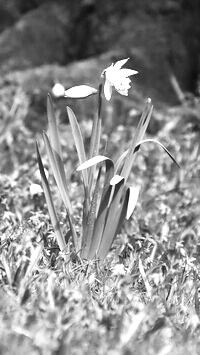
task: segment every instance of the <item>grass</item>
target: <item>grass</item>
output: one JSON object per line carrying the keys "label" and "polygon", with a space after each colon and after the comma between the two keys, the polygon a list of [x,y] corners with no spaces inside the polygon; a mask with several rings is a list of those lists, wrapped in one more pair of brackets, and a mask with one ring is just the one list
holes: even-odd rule
{"label": "grass", "polygon": [[[107,354],[111,355],[148,354],[172,355],[187,354],[198,354],[200,329],[199,324],[200,309],[199,300],[199,238],[200,234],[199,211],[199,178],[200,163],[198,130],[191,126],[189,117],[184,117],[178,108],[173,114],[180,118],[170,130],[166,124],[171,120],[171,110],[161,114],[162,126],[156,138],[164,144],[176,158],[182,169],[178,170],[166,154],[151,142],[143,145],[135,161],[134,171],[130,172],[129,180],[143,187],[133,216],[124,225],[102,265],[95,261],[87,260],[79,261],[72,250],[70,259],[65,261],[65,254],[60,251],[51,225],[45,200],[43,195],[31,195],[29,188],[31,182],[39,183],[34,141],[35,137],[26,131],[22,124],[12,128],[11,133],[13,139],[10,153],[15,164],[9,173],[0,175],[1,196],[0,205],[1,220],[0,225],[1,238],[0,251],[0,282],[1,286],[0,309],[1,322],[0,329],[0,354],[19,354]],[[68,147],[62,143],[64,165],[71,176],[69,195],[73,210],[77,234],[81,225],[82,190],[80,174],[73,169],[79,165],[75,154],[72,139]],[[136,128],[128,126],[114,129],[109,138],[108,153],[112,155],[120,144],[127,149],[130,144],[129,137],[134,135]],[[66,213],[56,188],[51,183],[54,202],[65,240],[69,238],[68,230],[62,227],[66,225]],[[70,140],[70,127],[66,126],[59,131],[63,143],[67,134]],[[45,152],[41,148],[41,154],[44,166],[47,170],[48,166]],[[81,126],[83,133],[86,123],[82,121]],[[19,152],[18,137],[22,138]],[[184,118],[184,125],[177,123]],[[1,143],[1,155],[5,154]],[[70,238],[68,244],[71,248]]]}

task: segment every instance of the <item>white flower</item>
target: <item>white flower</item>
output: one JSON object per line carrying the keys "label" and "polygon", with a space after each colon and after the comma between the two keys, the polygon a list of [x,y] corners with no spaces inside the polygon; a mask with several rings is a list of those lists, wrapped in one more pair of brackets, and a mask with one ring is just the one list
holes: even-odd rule
{"label": "white flower", "polygon": [[123,276],[127,273],[126,272],[125,268],[123,264],[117,264],[113,267],[112,272],[113,270],[113,275],[118,276]]}
{"label": "white flower", "polygon": [[52,91],[52,93],[55,97],[60,98],[58,97],[63,97],[65,92],[65,89],[63,85],[59,83],[57,83],[53,86]]}
{"label": "white flower", "polygon": [[130,85],[131,81],[129,77],[128,79],[129,76],[137,74],[138,72],[134,70],[130,69],[121,69],[122,66],[127,62],[129,58],[115,62],[117,63],[113,64],[103,71],[102,76],[105,77],[104,92],[105,98],[109,101],[111,97],[112,93],[112,89],[114,85],[115,90],[119,92],[122,95],[128,96],[128,89],[132,86]]}
{"label": "white flower", "polygon": [[38,195],[42,194],[43,193],[43,189],[42,188],[39,184],[31,183],[30,187],[29,188],[31,196]]}

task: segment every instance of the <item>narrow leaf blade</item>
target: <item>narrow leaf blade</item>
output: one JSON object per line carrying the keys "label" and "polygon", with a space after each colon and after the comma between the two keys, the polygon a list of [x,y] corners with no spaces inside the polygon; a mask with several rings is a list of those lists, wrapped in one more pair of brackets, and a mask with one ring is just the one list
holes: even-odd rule
{"label": "narrow leaf blade", "polygon": [[[161,149],[165,149],[164,150],[172,160],[177,166],[179,168],[181,168],[177,161],[176,160],[169,151],[162,143],[157,140],[149,138],[149,139],[142,140],[137,143],[134,150],[133,154],[135,154],[136,150],[137,152],[139,147],[140,148],[141,145],[145,143],[152,142],[157,144],[163,148]],[[121,165],[123,161],[126,157],[128,153],[128,150],[122,153],[122,154],[118,159],[115,164],[115,175],[120,169],[120,165]]]}
{"label": "narrow leaf blade", "polygon": [[56,159],[54,154],[50,143],[48,137],[44,131],[43,133],[43,138],[45,146],[50,164],[52,171],[62,198],[66,208],[70,214],[71,216],[72,214],[72,209],[68,193],[67,185],[66,187],[64,182],[65,180],[64,178],[63,180],[62,169],[61,171],[56,163]]}
{"label": "narrow leaf blade", "polygon": [[[91,142],[92,140],[94,145],[89,148],[92,149],[89,154],[89,156],[90,158],[98,155],[99,153],[100,142],[101,130],[101,119],[99,118],[97,122],[97,127],[95,126],[96,130],[94,131],[92,130]],[[88,173],[89,179],[89,191],[91,192],[93,184],[94,176],[95,174],[96,168],[94,165],[89,171],[89,175]],[[95,123],[93,124],[95,125]]]}
{"label": "narrow leaf blade", "polygon": [[140,189],[139,187],[129,187],[129,196],[127,209],[126,216],[127,221],[131,216],[134,210],[138,200]]}
{"label": "narrow leaf blade", "polygon": [[[48,155],[51,161],[50,165],[51,163],[52,171],[54,168],[54,178],[55,176],[55,172],[58,177],[58,174],[60,179],[61,185],[62,185],[65,192],[69,191],[68,190],[67,186],[67,182],[63,161],[59,135],[57,126],[56,121],[52,100],[50,94],[48,94],[47,101],[47,111],[49,130],[50,139],[48,139],[47,133],[43,133],[43,137]],[[65,193],[65,204],[67,204],[67,207],[70,213],[72,214],[71,204],[67,194]],[[62,196],[64,196],[63,193]]]}
{"label": "narrow leaf blade", "polygon": [[108,203],[109,201],[112,188],[111,186],[110,186],[104,195],[104,197],[101,202],[100,208],[96,220],[94,228],[94,232],[93,237],[90,248],[88,254],[88,259],[93,259],[97,253],[100,244],[102,239],[102,235],[105,227],[105,225],[108,209]]}
{"label": "narrow leaf blade", "polygon": [[89,159],[80,165],[79,166],[77,169],[77,171],[83,171],[81,170],[87,169],[93,166],[106,160],[110,160],[110,161],[112,160],[104,156],[100,155],[93,157]]}
{"label": "narrow leaf blade", "polygon": [[92,240],[89,252],[88,253],[88,258],[91,259],[95,256],[99,247],[104,229],[107,215],[109,202],[111,194],[112,188],[110,184],[111,177],[113,176],[114,168],[113,162],[110,160],[105,160],[106,168],[106,169],[103,188],[98,213],[94,227],[94,231]]}
{"label": "narrow leaf blade", "polygon": [[119,182],[119,183],[115,185],[114,189],[114,193],[113,193],[111,202],[108,209],[105,226],[102,237],[98,252],[97,254],[99,258],[103,260],[107,254],[113,241],[117,227],[116,220],[118,220],[120,208],[120,202],[122,195],[124,191],[124,179]]}
{"label": "narrow leaf blade", "polygon": [[155,143],[161,147],[168,155],[178,168],[181,168],[177,161],[176,160],[169,151],[162,143],[157,140],[153,139],[146,139],[144,140],[143,140],[139,142],[138,142],[137,146],[139,146],[145,143],[151,142]]}
{"label": "narrow leaf blade", "polygon": [[73,213],[70,200],[69,198],[68,189],[67,189],[65,176],[63,174],[62,169],[61,171],[56,163],[55,155],[53,153],[48,137],[44,131],[43,133],[43,137],[47,153],[53,173],[57,185],[61,196],[65,205],[68,217],[70,227],[72,235],[74,246],[77,252],[80,250],[80,244],[76,231],[74,227],[73,218]]}
{"label": "narrow leaf blade", "polygon": [[148,99],[144,110],[138,125],[136,129],[136,131],[131,144],[128,150],[121,173],[120,174],[125,177],[125,181],[127,180],[131,170],[135,157],[133,153],[134,153],[136,147],[138,142],[143,138],[149,123],[153,109],[153,106],[151,105],[151,101],[152,100]]}
{"label": "narrow leaf blade", "polygon": [[[100,140],[101,136],[102,124],[101,114],[102,100],[102,84],[99,85],[98,96],[98,107],[97,114],[95,114],[92,127],[92,131],[91,135],[89,153],[89,158],[99,155]],[[89,170],[88,174],[89,178],[89,192],[90,194],[93,187],[94,175],[95,175],[96,167],[94,166]]]}
{"label": "narrow leaf blade", "polygon": [[[69,119],[70,125],[71,125],[72,133],[74,139],[75,145],[77,152],[79,160],[80,165],[81,164],[86,161],[86,155],[84,146],[83,137],[78,122],[74,113],[71,109],[72,108],[67,107],[67,111]],[[88,173],[89,172],[85,171],[81,174],[83,174],[83,178],[85,187],[88,188]]]}
{"label": "narrow leaf blade", "polygon": [[58,128],[56,123],[56,119],[54,111],[53,104],[50,94],[48,94],[47,99],[47,109],[48,125],[50,140],[52,148],[52,149],[60,158],[62,161],[62,153],[61,149],[59,136],[58,132]]}
{"label": "narrow leaf blade", "polygon": [[88,260],[88,253],[94,236],[93,234],[96,217],[97,213],[97,209],[100,192],[100,180],[101,176],[102,168],[100,167],[98,175],[96,182],[96,185],[94,190],[90,208],[89,212],[87,216],[87,221],[85,225],[85,230],[83,230],[83,241],[81,251],[81,257],[83,258],[87,258]]}
{"label": "narrow leaf blade", "polygon": [[61,251],[65,249],[66,245],[65,240],[62,233],[57,215],[54,206],[52,197],[47,178],[46,177],[43,165],[39,151],[38,145],[36,142],[36,147],[38,163],[41,176],[41,179],[47,205],[52,224],[52,225],[54,229],[58,244]]}

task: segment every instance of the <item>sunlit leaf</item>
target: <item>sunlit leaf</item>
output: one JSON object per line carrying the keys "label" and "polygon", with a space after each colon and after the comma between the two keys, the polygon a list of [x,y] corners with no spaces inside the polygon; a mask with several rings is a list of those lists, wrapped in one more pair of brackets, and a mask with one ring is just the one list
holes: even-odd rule
{"label": "sunlit leaf", "polygon": [[162,143],[157,140],[153,139],[147,139],[143,140],[139,142],[138,142],[137,146],[139,146],[145,143],[151,142],[155,143],[161,147],[162,147],[162,148],[168,155],[177,166],[179,168],[181,168],[177,161],[176,160],[169,151]]}
{"label": "sunlit leaf", "polygon": [[135,208],[136,204],[138,200],[140,189],[139,187],[129,187],[130,194],[129,197],[127,210],[126,217],[127,221],[130,218]]}
{"label": "sunlit leaf", "polygon": [[97,156],[93,157],[90,159],[89,159],[80,165],[79,166],[77,169],[77,171],[81,171],[83,170],[91,167],[106,160],[112,160],[104,156],[100,155]]}
{"label": "sunlit leaf", "polygon": [[61,196],[64,202],[65,206],[71,215],[72,213],[72,209],[68,193],[67,185],[66,187],[63,179],[62,172],[62,171],[58,166],[56,163],[56,159],[54,154],[50,143],[47,135],[44,131],[43,133],[43,138],[45,146],[50,164],[52,171],[58,187],[60,191]]}
{"label": "sunlit leaf", "polygon": [[56,122],[56,118],[54,112],[52,100],[50,95],[48,95],[47,102],[47,112],[49,128],[49,132],[50,138],[43,131],[43,137],[48,156],[53,173],[59,187],[61,195],[64,200],[65,205],[71,215],[72,215],[72,210],[70,201],[68,195],[68,189],[64,166],[62,156],[62,154],[58,129]]}
{"label": "sunlit leaf", "polygon": [[118,174],[114,175],[112,179],[110,181],[110,185],[113,185],[111,186],[118,184],[121,180],[125,179],[120,175],[116,175]]}
{"label": "sunlit leaf", "polygon": [[[135,148],[135,150],[133,154],[137,151],[140,146],[145,143],[152,142],[157,144],[164,149],[164,150],[172,160],[177,166],[179,169],[180,167],[180,166],[176,160],[165,146],[161,143],[158,140],[149,138],[138,142]],[[120,166],[127,155],[128,154],[128,150],[122,153],[122,154],[118,159],[115,165],[115,173],[120,170]]]}
{"label": "sunlit leaf", "polygon": [[56,237],[59,247],[61,251],[65,249],[66,245],[65,240],[62,233],[59,222],[54,205],[52,197],[47,178],[46,177],[43,165],[39,151],[38,145],[36,142],[36,147],[38,163],[41,176],[41,179],[47,205],[52,224],[55,232]]}
{"label": "sunlit leaf", "polygon": [[135,159],[134,152],[139,141],[143,139],[145,133],[149,123],[153,109],[153,107],[151,103],[151,99],[146,100],[146,105],[138,125],[136,129],[136,131],[129,148],[126,156],[124,162],[122,169],[120,173],[125,179],[126,182],[127,180],[133,165],[134,159]]}

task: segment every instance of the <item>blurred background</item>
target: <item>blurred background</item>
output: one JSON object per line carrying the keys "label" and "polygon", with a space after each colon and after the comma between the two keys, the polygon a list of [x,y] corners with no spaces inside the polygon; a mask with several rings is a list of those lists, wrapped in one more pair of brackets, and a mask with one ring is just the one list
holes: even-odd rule
{"label": "blurred background", "polygon": [[[146,98],[150,97],[154,105],[154,117],[150,125],[150,133],[155,135],[170,119],[184,127],[182,117],[188,121],[195,120],[193,127],[199,126],[199,98],[200,38],[200,0],[125,0],[96,0],[0,0],[0,118],[1,172],[8,172],[8,160],[13,160],[11,166],[16,166],[22,158],[25,162],[30,155],[30,141],[34,147],[35,136],[46,127],[46,98],[55,83],[61,83],[66,89],[74,85],[87,84],[97,87],[103,70],[117,60],[131,57],[126,66],[140,72],[134,78],[128,98],[115,93],[110,103],[105,103],[104,108],[107,130],[112,131],[112,127],[134,125],[134,118],[140,115]],[[79,120],[91,121],[96,111],[96,96],[85,100],[68,100],[54,97],[55,107],[62,123],[67,123],[66,105],[72,106]],[[173,106],[183,108],[182,112],[166,113],[165,109]],[[86,125],[85,129],[86,137],[89,131]],[[17,151],[17,163],[14,157]]]}
{"label": "blurred background", "polygon": [[[25,119],[27,125],[32,129],[37,131],[41,128],[36,122],[40,115],[40,123],[46,110],[46,95],[55,82],[60,82],[67,88],[74,85],[83,83],[97,85],[101,71],[114,61],[123,58],[130,57],[129,67],[139,71],[139,75],[135,76],[133,88],[128,99],[124,101],[117,94],[114,104],[118,111],[128,108],[134,107],[138,108],[146,97],[151,97],[157,107],[177,104],[181,99],[174,89],[171,78],[175,77],[182,91],[199,96],[198,80],[199,76],[200,29],[200,0],[152,0],[108,0],[104,1],[86,0],[6,0],[0,0],[0,99],[9,106],[13,102],[13,98],[18,90],[22,90],[25,96],[22,101],[29,105],[28,115]],[[86,109],[86,114],[90,115],[90,110],[93,106],[92,102]]]}
{"label": "blurred background", "polygon": [[[129,353],[128,342],[143,344],[138,354],[162,353],[197,354],[194,349],[199,348],[199,320],[200,210],[200,148],[200,0],[0,0],[0,251],[0,280],[1,284],[0,311],[4,313],[1,317],[1,335],[0,354],[15,354],[17,348],[19,354],[65,354],[86,353],[88,339],[93,353],[98,353],[95,348],[100,345],[100,353],[116,353],[112,346],[116,346],[116,352]],[[47,129],[46,100],[55,83],[60,83],[67,89],[74,85],[86,84],[97,87],[103,70],[116,61],[129,57],[126,67],[140,72],[133,77],[128,98],[115,92],[110,102],[103,101],[103,133],[99,152],[116,160],[127,148],[135,132],[135,128],[143,110],[145,98],[151,97],[154,107],[153,113],[146,137],[154,137],[167,148],[181,166],[180,170],[161,148],[153,143],[143,144],[137,157],[128,183],[138,186],[141,190],[136,209],[131,219],[125,222],[118,244],[116,256],[121,266],[127,265],[125,278],[119,273],[114,284],[110,281],[110,270],[106,265],[104,273],[98,272],[98,279],[87,283],[85,276],[94,276],[88,268],[66,266],[66,275],[55,244],[44,196],[41,192],[41,184],[36,155],[35,142],[37,138],[44,166],[47,172],[54,201],[66,238],[69,237],[65,211],[53,177],[41,137],[42,129]],[[66,105],[70,106],[76,115],[88,149],[91,132],[92,121],[97,108],[97,97],[95,95],[83,100],[69,100],[65,98],[52,97],[59,123],[60,136],[70,197],[78,233],[83,204],[83,192],[80,173],[76,171],[78,161],[70,126],[67,120]],[[133,310],[137,317],[144,312],[145,320],[139,333],[136,327],[128,341],[121,346],[116,340],[132,320],[132,299],[136,301]],[[31,269],[33,247],[43,239],[45,243],[41,266],[29,281],[26,276]],[[64,293],[69,284],[69,292],[75,286],[75,302],[73,293]],[[77,312],[79,304],[82,309],[77,319]],[[106,289],[108,294],[107,301],[103,300]],[[86,302],[89,291],[89,308]],[[138,272],[138,260],[142,267]],[[77,291],[79,280],[81,292]]]}

